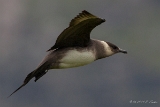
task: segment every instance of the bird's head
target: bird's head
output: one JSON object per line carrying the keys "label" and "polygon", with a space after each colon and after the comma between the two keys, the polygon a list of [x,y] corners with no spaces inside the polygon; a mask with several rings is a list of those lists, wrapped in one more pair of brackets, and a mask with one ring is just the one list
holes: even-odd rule
{"label": "bird's head", "polygon": [[109,42],[104,42],[107,43],[103,46],[105,46],[106,54],[108,56],[110,56],[117,53],[122,53],[127,54],[127,51],[124,50]]}

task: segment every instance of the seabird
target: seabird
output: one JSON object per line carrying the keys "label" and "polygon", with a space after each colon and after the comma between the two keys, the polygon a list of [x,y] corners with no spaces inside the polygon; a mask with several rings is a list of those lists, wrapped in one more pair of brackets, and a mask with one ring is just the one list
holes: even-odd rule
{"label": "seabird", "polygon": [[71,21],[68,28],[65,29],[58,37],[55,44],[48,51],[49,53],[35,70],[28,74],[23,83],[20,87],[13,92],[10,96],[16,92],[24,86],[34,77],[35,77],[35,82],[45,74],[51,69],[60,69],[77,67],[85,65],[102,58],[108,57],[114,54],[118,53],[122,53],[126,54],[128,52],[126,51],[121,49],[112,43],[90,38],[90,34],[93,29],[97,26],[106,21],[105,20],[105,19],[100,18],[84,10],[78,15],[73,19]]}

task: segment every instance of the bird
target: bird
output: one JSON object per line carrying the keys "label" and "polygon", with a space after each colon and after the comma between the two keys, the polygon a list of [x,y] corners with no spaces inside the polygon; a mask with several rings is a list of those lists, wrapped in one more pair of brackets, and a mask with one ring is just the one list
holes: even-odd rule
{"label": "bird", "polygon": [[97,26],[106,21],[105,20],[105,19],[100,18],[92,14],[85,10],[82,11],[82,12],[78,14],[75,18],[73,18],[69,24],[69,28],[68,26],[58,37],[54,45],[48,50],[47,51],[48,53],[36,69],[29,73],[25,79],[22,85],[12,93],[11,93],[9,97],[12,95],[27,84],[31,79],[35,77],[35,82],[48,72],[48,70],[53,69],[63,69],[76,67],[83,66],[100,59],[108,57],[117,53],[122,53],[127,54],[127,51],[122,49],[118,47],[112,43],[90,38],[90,34],[93,29]]}

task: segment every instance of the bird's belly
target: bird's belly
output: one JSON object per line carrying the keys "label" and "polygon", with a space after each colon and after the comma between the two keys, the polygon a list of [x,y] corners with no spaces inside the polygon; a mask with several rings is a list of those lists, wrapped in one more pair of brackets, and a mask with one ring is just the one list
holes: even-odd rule
{"label": "bird's belly", "polygon": [[92,62],[96,59],[94,54],[92,52],[86,51],[82,51],[82,52],[75,50],[71,50],[69,51],[68,51],[62,59],[61,59],[59,64],[59,68],[69,68],[81,66],[88,64]]}

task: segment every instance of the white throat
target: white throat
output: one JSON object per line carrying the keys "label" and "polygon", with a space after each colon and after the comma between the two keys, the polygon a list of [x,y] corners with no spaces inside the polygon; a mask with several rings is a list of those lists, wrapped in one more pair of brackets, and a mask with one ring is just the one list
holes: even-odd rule
{"label": "white throat", "polygon": [[101,42],[103,45],[105,49],[105,52],[107,56],[111,56],[112,55],[116,53],[114,52],[113,52],[111,48],[106,42],[102,41]]}

